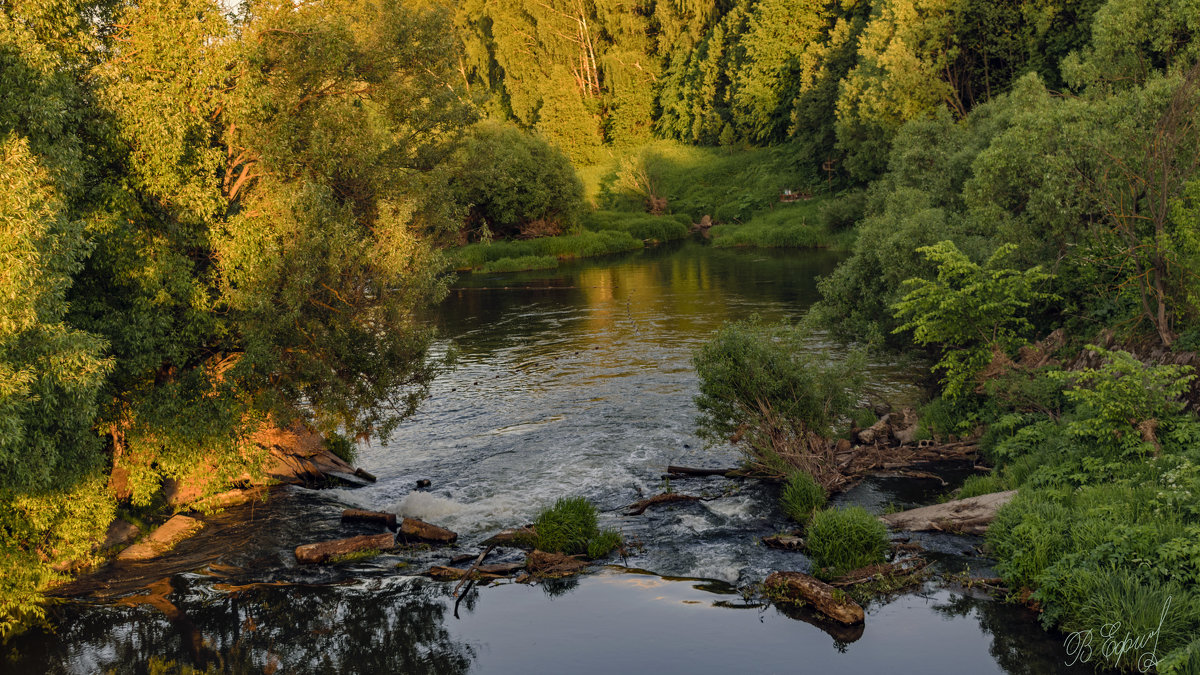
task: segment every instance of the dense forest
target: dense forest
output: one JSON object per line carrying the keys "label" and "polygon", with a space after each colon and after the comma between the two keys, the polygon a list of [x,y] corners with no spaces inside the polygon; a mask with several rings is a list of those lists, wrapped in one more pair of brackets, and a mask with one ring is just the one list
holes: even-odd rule
{"label": "dense forest", "polygon": [[[1022,488],[988,537],[1008,584],[1031,591],[1048,625],[1066,629],[1131,616],[1153,628],[1164,597],[1174,598],[1160,672],[1200,669],[1200,529],[1200,427],[1191,364],[1200,339],[1200,2],[1193,0],[600,0],[244,2],[236,6],[204,0],[7,0],[0,4],[0,225],[0,571],[0,637],[38,613],[40,592],[96,559],[96,542],[118,510],[155,508],[164,480],[203,474],[212,493],[254,474],[264,457],[250,439],[259,428],[303,422],[331,437],[381,437],[413,411],[443,363],[429,356],[432,333],[417,317],[443,294],[452,269],[520,270],[686,236],[692,223],[712,221],[715,243],[842,247],[849,256],[821,285],[822,299],[809,322],[851,343],[926,354],[938,376],[921,424],[930,436],[979,436],[996,470],[963,493]],[[719,404],[784,391],[768,383],[823,367],[770,351],[772,329],[745,323],[698,361],[714,429],[768,423],[750,408]],[[826,399],[818,420],[792,404],[793,423],[833,435],[857,397],[813,389]],[[769,208],[792,188],[816,199],[788,210]],[[720,387],[732,371],[747,382]]]}

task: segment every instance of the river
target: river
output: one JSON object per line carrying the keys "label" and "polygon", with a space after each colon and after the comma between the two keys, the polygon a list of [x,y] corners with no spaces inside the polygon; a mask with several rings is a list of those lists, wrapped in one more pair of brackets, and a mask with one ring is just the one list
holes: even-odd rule
{"label": "river", "polygon": [[[70,596],[52,608],[49,624],[8,642],[0,669],[21,673],[166,672],[197,665],[218,672],[347,673],[604,673],[627,672],[764,673],[1067,673],[1061,642],[1038,628],[1032,613],[937,583],[869,604],[864,628],[835,630],[808,613],[766,605],[752,590],[772,570],[809,568],[804,555],[766,549],[759,538],[788,528],[772,486],[720,478],[675,480],[672,489],[715,499],[652,509],[642,516],[622,516],[620,507],[665,489],[666,465],[732,466],[738,459],[732,447],[706,448],[695,433],[693,352],[724,322],[757,315],[767,320],[798,319],[816,299],[816,278],[832,271],[839,257],[825,252],[721,250],[690,241],[606,259],[574,262],[552,271],[461,278],[431,318],[440,327],[439,351],[454,347],[459,365],[435,381],[430,399],[386,442],[360,448],[358,463],[379,478],[376,484],[358,489],[277,489],[270,501],[237,507],[209,518],[209,528],[159,561],[103,572],[71,587]],[[601,509],[601,526],[617,528],[639,547],[588,576],[536,585],[505,582],[471,590],[456,609],[450,586],[415,575],[432,564],[446,564],[445,551],[410,550],[345,565],[298,568],[290,552],[299,543],[370,531],[338,524],[344,505],[395,511],[457,530],[465,552],[499,529],[523,524],[560,496],[586,496]],[[930,503],[948,488],[933,480],[882,477],[865,482],[835,499],[874,509]],[[899,405],[915,399],[919,365],[871,364],[871,399]],[[921,536],[944,572],[981,567],[978,537]],[[837,359],[844,350],[815,335],[808,348]]]}

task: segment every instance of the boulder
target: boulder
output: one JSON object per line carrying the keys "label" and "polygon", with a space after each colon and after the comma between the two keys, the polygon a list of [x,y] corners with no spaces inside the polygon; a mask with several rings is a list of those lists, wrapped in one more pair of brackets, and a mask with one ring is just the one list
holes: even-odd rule
{"label": "boulder", "polygon": [[404,517],[399,527],[399,534],[407,539],[415,539],[427,542],[443,544],[453,544],[457,539],[457,534],[449,530],[423,521],[419,519]]}
{"label": "boulder", "polygon": [[141,541],[122,551],[116,558],[121,561],[136,561],[150,559],[161,555],[171,550],[180,542],[190,537],[204,527],[203,522],[183,515],[176,515],[157,528]]}

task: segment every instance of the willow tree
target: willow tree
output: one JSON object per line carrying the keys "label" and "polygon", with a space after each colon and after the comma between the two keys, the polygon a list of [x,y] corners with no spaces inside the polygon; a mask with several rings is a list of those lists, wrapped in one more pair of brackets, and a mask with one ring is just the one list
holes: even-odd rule
{"label": "willow tree", "polygon": [[[124,9],[112,55],[99,69],[101,105],[114,121],[115,135],[128,153],[129,181],[134,195],[123,216],[104,223],[77,311],[79,324],[110,339],[118,362],[104,416],[116,457],[116,475],[139,502],[149,497],[161,476],[183,474],[214,454],[237,459],[240,436],[267,418],[279,425],[301,418],[325,430],[340,428],[359,436],[385,431],[413,408],[436,370],[425,358],[430,332],[416,321],[415,310],[439,295],[441,263],[423,236],[450,226],[443,206],[432,198],[428,175],[466,115],[453,84],[454,48],[443,12],[410,9],[401,2],[251,2],[234,22],[207,0],[150,0]],[[238,460],[215,462],[232,473],[246,469]]]}

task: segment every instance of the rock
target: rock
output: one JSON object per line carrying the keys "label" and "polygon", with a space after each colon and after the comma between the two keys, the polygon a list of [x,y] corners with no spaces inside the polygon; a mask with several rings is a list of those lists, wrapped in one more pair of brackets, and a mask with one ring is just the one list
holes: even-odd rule
{"label": "rock", "polygon": [[518,548],[529,549],[533,548],[533,543],[536,539],[536,532],[530,525],[522,528],[507,529],[502,531],[483,541],[480,545],[485,545],[508,546]]}
{"label": "rock", "polygon": [[450,544],[457,540],[457,534],[444,528],[424,522],[419,519],[404,517],[399,528],[399,534],[407,538],[411,538],[433,543]]}
{"label": "rock", "polygon": [[373,475],[360,467],[354,470],[354,475],[359,477],[372,483],[377,482],[377,478]]}
{"label": "rock", "polygon": [[782,550],[801,551],[805,549],[805,542],[803,538],[792,535],[772,535],[762,538],[763,543],[769,547]]}
{"label": "rock", "polygon": [[937,530],[976,534],[984,533],[1000,507],[1009,502],[1016,495],[1016,490],[1011,490],[937,504],[882,516],[879,518],[888,526],[898,530],[915,531]]}
{"label": "rock", "polygon": [[431,480],[427,479],[421,479],[416,482],[416,488],[429,488],[431,485]]}
{"label": "rock", "polygon": [[343,539],[308,544],[297,547],[294,553],[298,562],[304,564],[315,564],[327,562],[336,557],[358,552],[373,550],[384,551],[395,548],[395,538],[390,532],[374,535],[365,535]]}
{"label": "rock", "polygon": [[123,561],[134,561],[150,559],[161,555],[173,549],[178,543],[191,536],[203,528],[203,522],[183,515],[176,515],[149,534],[146,538],[121,552],[116,559]]}
{"label": "rock", "polygon": [[109,525],[104,539],[100,546],[100,550],[106,550],[124,546],[135,539],[141,532],[140,528],[133,524],[123,519],[116,519]]}
{"label": "rock", "polygon": [[538,550],[533,550],[528,554],[525,567],[533,574],[540,577],[558,577],[572,575],[587,567],[588,563],[576,557],[558,553],[549,553]]}
{"label": "rock", "polygon": [[397,518],[396,514],[357,509],[346,509],[342,512],[341,519],[344,522],[366,522],[377,523],[393,530],[397,530]]}
{"label": "rock", "polygon": [[231,490],[199,500],[192,505],[192,509],[203,511],[222,509],[246,503],[254,499],[261,498],[268,491],[266,486],[238,489]]}
{"label": "rock", "polygon": [[858,624],[864,622],[864,613],[862,607],[852,600],[844,593],[813,577],[799,572],[775,572],[768,576],[765,583],[768,593],[772,598],[795,602],[802,602],[834,620],[845,625]]}

